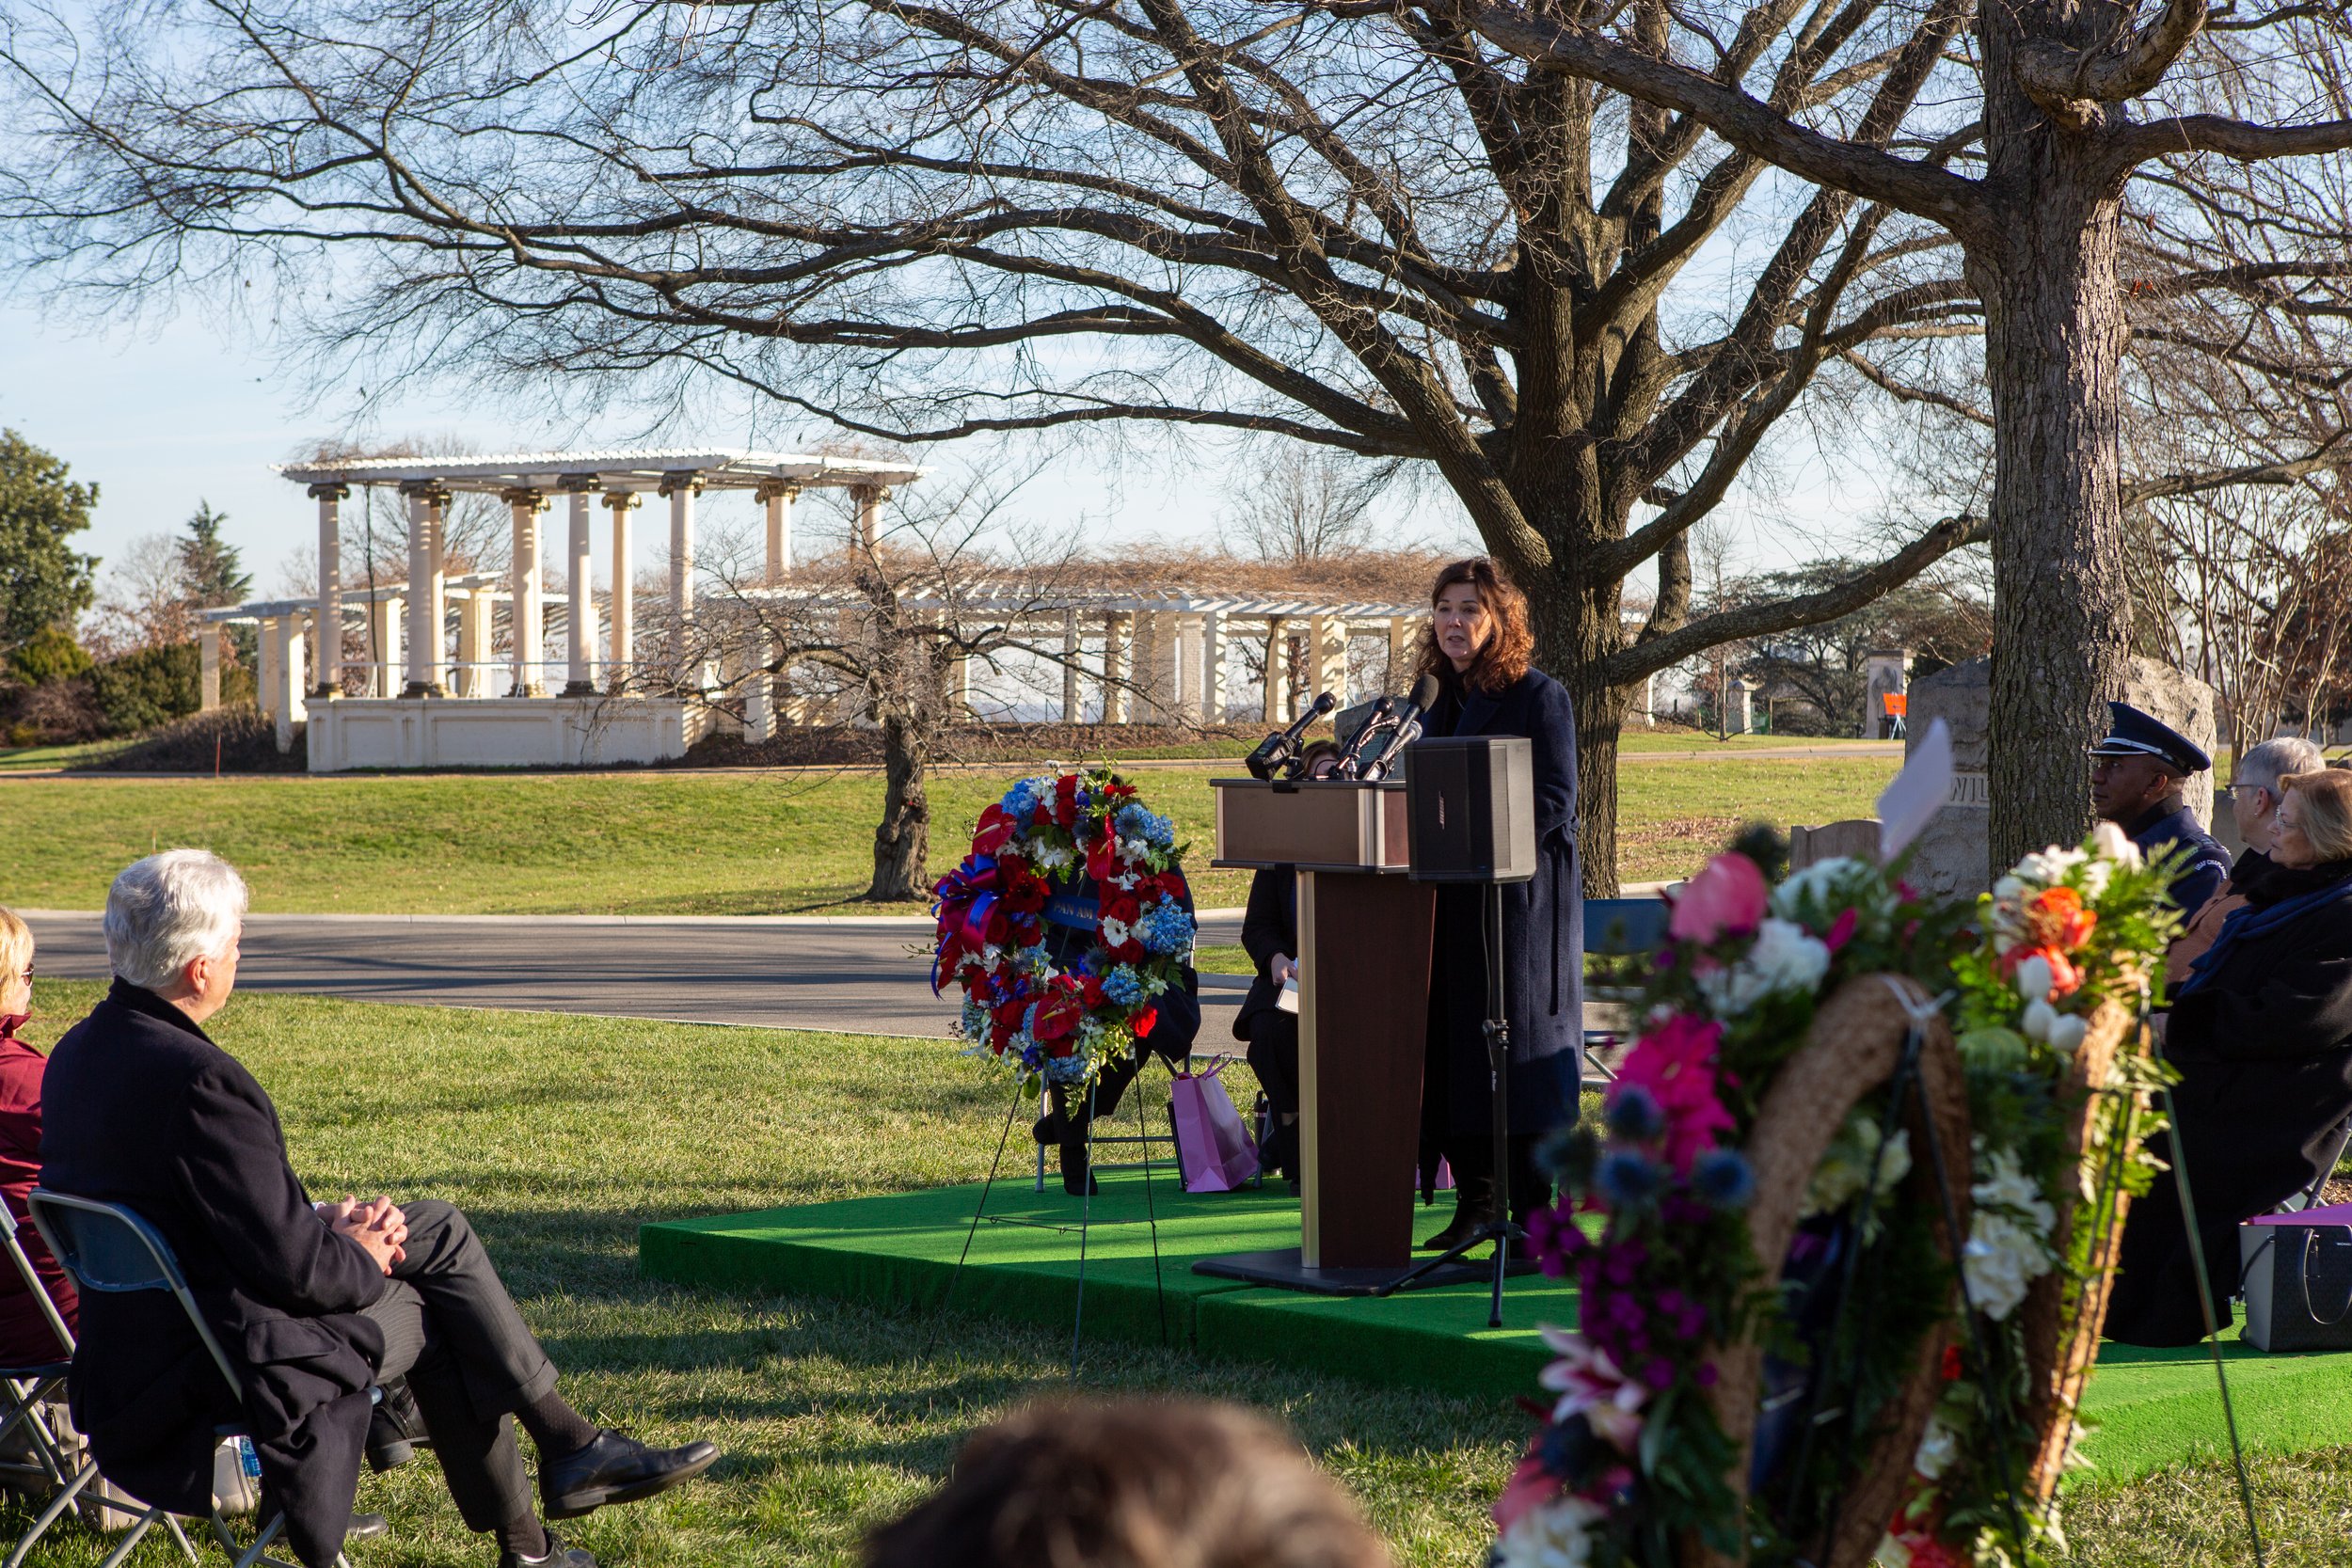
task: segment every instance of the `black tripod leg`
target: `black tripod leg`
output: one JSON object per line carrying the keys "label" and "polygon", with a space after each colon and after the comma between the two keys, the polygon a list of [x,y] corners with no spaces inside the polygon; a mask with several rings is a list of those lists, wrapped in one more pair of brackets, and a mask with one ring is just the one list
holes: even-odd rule
{"label": "black tripod leg", "polygon": [[1508,1138],[1508,1067],[1509,1037],[1502,954],[1503,916],[1502,884],[1489,882],[1486,915],[1487,1017],[1484,1026],[1489,1063],[1494,1171],[1493,1185],[1497,1235],[1492,1277],[1489,1327],[1502,1327],[1502,1300],[1514,1232]]}

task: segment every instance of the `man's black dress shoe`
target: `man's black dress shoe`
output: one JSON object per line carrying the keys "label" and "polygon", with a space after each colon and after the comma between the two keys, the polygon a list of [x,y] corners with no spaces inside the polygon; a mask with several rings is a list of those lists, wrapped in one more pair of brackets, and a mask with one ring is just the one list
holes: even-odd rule
{"label": "man's black dress shoe", "polygon": [[[379,1513],[353,1513],[344,1538],[346,1543],[374,1539],[389,1534],[389,1524],[385,1516]],[[260,1497],[254,1518],[258,1528],[266,1528],[270,1523],[278,1519],[282,1511],[274,1497],[264,1491]]]}
{"label": "man's black dress shoe", "polygon": [[381,1474],[410,1461],[417,1447],[430,1447],[430,1440],[421,1414],[405,1379],[396,1378],[381,1386],[379,1400],[373,1410],[364,1453],[370,1468]]}
{"label": "man's black dress shoe", "polygon": [[548,1530],[548,1551],[542,1557],[531,1558],[510,1550],[501,1553],[498,1568],[597,1568],[597,1559],[583,1547],[567,1546],[554,1531]]}
{"label": "man's black dress shoe", "polygon": [[720,1450],[708,1441],[698,1441],[675,1449],[657,1450],[608,1428],[580,1450],[554,1461],[541,1461],[540,1481],[545,1515],[551,1520],[582,1516],[604,1505],[640,1500],[703,1474],[720,1456]]}

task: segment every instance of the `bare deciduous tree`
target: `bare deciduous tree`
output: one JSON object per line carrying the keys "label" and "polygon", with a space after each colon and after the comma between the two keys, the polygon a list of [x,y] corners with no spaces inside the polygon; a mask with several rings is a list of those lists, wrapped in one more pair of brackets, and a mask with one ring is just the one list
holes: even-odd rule
{"label": "bare deciduous tree", "polygon": [[[1851,119],[1754,91],[1737,68],[1737,41],[1799,14],[1778,0],[1676,8],[1677,48],[1641,48],[1580,4],[1466,4],[1442,8],[1449,21],[1567,82],[1598,85],[1654,106],[1688,135],[1705,131],[1824,190],[1935,223],[1960,244],[1966,279],[1982,306],[1994,473],[1991,505],[1996,587],[1991,780],[1995,863],[2083,832],[2090,816],[2082,780],[2046,758],[2089,743],[2105,721],[2103,700],[2121,693],[2132,639],[2119,447],[2127,318],[2123,293],[2127,194],[2153,209],[2199,185],[2223,191],[2247,168],[2282,160],[2328,160],[2352,145],[2352,53],[2340,7],[2294,5],[2214,8],[2205,0],[2098,0],[1952,8],[1951,48],[1933,83],[1890,118]],[[2328,253],[2253,263],[2233,253],[2217,266],[2137,282],[2155,294],[2275,293],[2344,269],[2342,233],[2310,239]],[[1874,36],[1900,14],[1858,3],[1806,12],[1805,30],[1863,16]],[[2267,221],[2224,198],[2185,202],[2217,233]]]}
{"label": "bare deciduous tree", "polygon": [[[1939,169],[1969,144],[1952,124],[1894,150],[1932,74],[1967,23],[1963,0],[1693,10],[1657,0],[1528,16],[1440,4],[1243,0],[818,0],[801,5],[478,6],[445,0],[355,10],[314,0],[101,9],[77,37],[27,24],[8,44],[21,138],[4,200],[19,255],[99,292],[282,282],[272,306],[339,363],[496,371],[543,386],[550,371],[589,372],[569,391],[674,394],[712,374],[850,429],[898,440],[1144,421],[1283,436],[1362,457],[1431,464],[1535,606],[1541,661],[1568,686],[1578,710],[1587,890],[1614,890],[1617,737],[1631,689],[1716,643],[1844,614],[1982,534],[1972,518],[1943,519],[1827,592],[1693,616],[1685,541],[1823,369],[1893,334],[1970,330],[1972,285],[1955,271],[1936,194],[1969,183]],[[1838,128],[1848,158],[1900,174],[1807,191],[1772,171],[1822,135],[1798,125]],[[1653,609],[1638,627],[1620,615],[1627,578],[1655,570]],[[1555,39],[1555,20],[1607,46],[1597,68]]]}

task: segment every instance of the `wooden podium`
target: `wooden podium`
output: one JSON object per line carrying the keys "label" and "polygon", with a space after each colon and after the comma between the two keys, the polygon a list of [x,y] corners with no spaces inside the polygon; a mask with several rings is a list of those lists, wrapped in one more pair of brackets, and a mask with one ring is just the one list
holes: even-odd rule
{"label": "wooden podium", "polygon": [[[1405,786],[1402,781],[1211,780],[1216,807],[1215,866],[1296,869],[1299,955],[1301,1246],[1200,1259],[1195,1272],[1334,1294],[1368,1294],[1404,1272],[1410,1264],[1432,941],[1434,889],[1408,879]],[[1480,1276],[1464,1268],[1431,1276],[1427,1283]]]}

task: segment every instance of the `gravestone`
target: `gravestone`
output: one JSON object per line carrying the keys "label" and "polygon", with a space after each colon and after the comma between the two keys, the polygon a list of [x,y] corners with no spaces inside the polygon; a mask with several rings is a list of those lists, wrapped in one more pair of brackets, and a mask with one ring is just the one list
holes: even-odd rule
{"label": "gravestone", "polygon": [[1909,683],[1908,670],[1911,655],[1902,648],[1872,649],[1865,654],[1866,690],[1863,715],[1860,721],[1859,738],[1877,739],[1891,736],[1895,722],[1887,711],[1885,698],[1907,694]]}
{"label": "gravestone", "polygon": [[[1906,753],[1916,747],[1938,717],[1946,721],[1952,738],[1954,779],[1948,802],[1921,833],[1909,880],[1931,895],[1972,897],[1990,886],[1989,707],[1990,660],[1979,658],[1912,682]],[[2210,687],[2154,659],[2134,657],[2122,698],[2181,732],[2210,753],[2217,744],[2215,693]],[[2210,770],[2185,780],[2183,795],[2201,823],[2212,823],[2215,778]],[[2081,768],[2087,797],[2088,759],[2053,754],[2050,767]]]}

